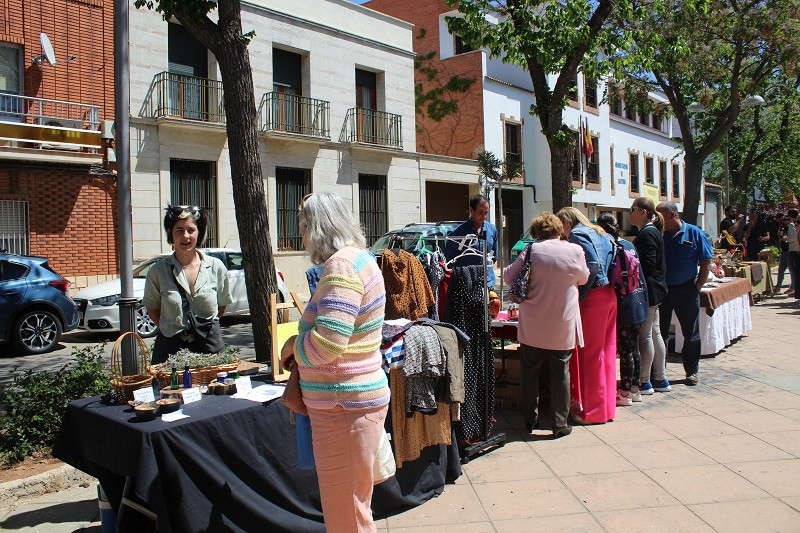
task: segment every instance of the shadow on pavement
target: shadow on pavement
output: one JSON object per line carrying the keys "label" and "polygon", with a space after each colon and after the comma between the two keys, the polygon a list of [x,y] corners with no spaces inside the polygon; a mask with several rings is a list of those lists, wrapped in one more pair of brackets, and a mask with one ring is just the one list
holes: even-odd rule
{"label": "shadow on pavement", "polygon": [[[0,530],[11,530],[29,528],[38,531],[47,531],[47,524],[81,523],[85,523],[93,517],[99,517],[99,512],[97,499],[90,499],[74,502],[54,503],[53,505],[29,511],[24,511],[13,515],[0,523]],[[98,527],[88,529],[78,529],[82,531],[99,531]]]}

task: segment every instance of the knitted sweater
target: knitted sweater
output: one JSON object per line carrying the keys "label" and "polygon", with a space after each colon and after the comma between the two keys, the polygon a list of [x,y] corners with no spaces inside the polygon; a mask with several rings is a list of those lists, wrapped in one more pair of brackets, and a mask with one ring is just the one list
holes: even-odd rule
{"label": "knitted sweater", "polygon": [[348,409],[369,408],[388,404],[390,397],[387,378],[381,367],[381,356],[379,351],[386,298],[382,274],[373,256],[360,248],[349,246],[338,251],[326,261],[317,289],[301,317],[295,351],[300,373],[300,384],[305,404],[309,407],[319,409],[331,409],[338,405]]}

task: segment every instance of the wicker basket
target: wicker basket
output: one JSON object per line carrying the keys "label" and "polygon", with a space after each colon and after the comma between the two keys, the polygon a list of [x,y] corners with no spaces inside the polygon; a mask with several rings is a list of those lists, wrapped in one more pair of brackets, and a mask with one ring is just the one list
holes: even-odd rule
{"label": "wicker basket", "polygon": [[[192,376],[192,386],[203,385],[208,385],[212,380],[216,379],[218,372],[223,371],[229,372],[238,369],[239,362],[238,360],[232,363],[199,369],[189,369]],[[170,382],[171,370],[161,370],[153,366],[149,366],[148,371],[161,388],[169,386]]]}
{"label": "wicker basket", "polygon": [[[130,401],[134,399],[133,392],[139,389],[151,386],[153,378],[151,374],[145,373],[148,365],[150,355],[150,351],[142,338],[134,332],[126,332],[118,337],[113,346],[111,358],[112,362],[111,369],[111,384],[114,388],[120,401]],[[123,375],[122,371],[121,356],[121,346],[124,339],[129,335],[133,336],[136,340],[138,345],[139,359],[138,373],[133,375]]]}

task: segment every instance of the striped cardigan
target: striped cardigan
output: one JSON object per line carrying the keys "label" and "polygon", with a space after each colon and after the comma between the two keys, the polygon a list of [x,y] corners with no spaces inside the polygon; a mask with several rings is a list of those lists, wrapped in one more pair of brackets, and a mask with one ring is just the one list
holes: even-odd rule
{"label": "striped cardigan", "polygon": [[300,382],[305,404],[309,407],[319,409],[331,409],[338,405],[349,410],[381,406],[389,403],[390,395],[386,376],[381,367],[380,345],[386,298],[382,274],[374,258],[368,251],[349,246],[338,251],[326,261],[318,286],[301,319],[294,353],[299,366]]}

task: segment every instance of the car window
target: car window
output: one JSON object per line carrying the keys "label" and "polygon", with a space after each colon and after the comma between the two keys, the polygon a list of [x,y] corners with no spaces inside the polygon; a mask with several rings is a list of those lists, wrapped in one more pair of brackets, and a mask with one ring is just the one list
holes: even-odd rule
{"label": "car window", "polygon": [[21,264],[8,261],[2,261],[0,263],[2,271],[0,280],[5,281],[15,280],[24,278],[28,271],[29,270],[27,266]]}
{"label": "car window", "polygon": [[148,273],[151,268],[163,258],[154,258],[147,261],[136,267],[133,272],[133,278],[146,278]]}
{"label": "car window", "polygon": [[230,253],[230,251],[227,255],[227,261],[226,266],[228,270],[243,270],[243,258],[241,253]]}

